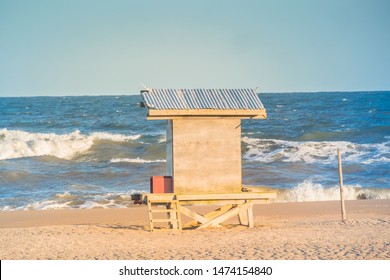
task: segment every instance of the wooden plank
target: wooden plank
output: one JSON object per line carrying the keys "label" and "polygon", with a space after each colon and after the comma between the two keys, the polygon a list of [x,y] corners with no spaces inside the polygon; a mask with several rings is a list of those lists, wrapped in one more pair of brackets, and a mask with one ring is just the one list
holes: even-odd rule
{"label": "wooden plank", "polygon": [[180,229],[181,231],[181,220],[178,203],[176,200],[175,202],[168,205],[167,204],[167,208],[170,207],[169,209],[174,211],[170,211],[167,213],[168,217],[170,220],[169,224],[172,229]]}
{"label": "wooden plank", "polygon": [[340,192],[341,210],[342,221],[345,222],[346,220],[346,215],[344,198],[344,194],[343,179],[342,165],[341,156],[341,152],[339,148],[338,150],[338,166],[339,176]]}
{"label": "wooden plank", "polygon": [[248,227],[252,228],[254,227],[253,212],[253,202],[251,201],[249,201],[249,206],[247,210],[248,222]]}
{"label": "wooden plank", "polygon": [[[245,203],[246,199],[241,199],[237,200],[208,200],[180,201],[180,204],[183,205],[188,205],[207,206],[214,205],[219,206],[217,205],[234,204],[241,204]],[[253,200],[254,205],[255,204],[266,204],[270,201],[269,200],[268,198],[261,198],[263,199],[259,199]]]}
{"label": "wooden plank", "polygon": [[193,220],[189,222],[188,222],[182,226],[185,228],[192,227],[197,227],[202,224],[198,222],[199,221]]}
{"label": "wooden plank", "polygon": [[181,213],[203,224],[209,221],[209,219],[181,205],[179,205],[180,213]]}
{"label": "wooden plank", "polygon": [[247,225],[245,226],[249,225],[248,220],[248,211],[244,209],[243,210],[242,209],[238,215],[240,224],[243,225]]}
{"label": "wooden plank", "polygon": [[258,115],[254,116],[250,115],[246,116],[240,115],[235,115],[219,116],[201,115],[181,116],[172,116],[169,115],[165,116],[147,116],[146,119],[149,120],[177,120],[190,119],[188,118],[195,119],[206,119],[204,118],[211,119],[224,119],[228,118],[251,119],[265,119],[264,115]]}
{"label": "wooden plank", "polygon": [[243,185],[242,187],[242,191],[245,192],[275,192],[275,189],[267,186],[249,186]]}
{"label": "wooden plank", "polygon": [[172,209],[159,209],[155,210],[157,209],[155,209],[149,210],[153,213],[169,213],[176,212],[176,210]]}
{"label": "wooden plank", "polygon": [[[153,222],[168,222],[170,227],[174,229],[182,229],[181,218],[181,213],[195,220],[185,225],[197,226],[200,224],[199,228],[211,227],[220,227],[221,223],[237,215],[241,224],[250,227],[254,227],[253,210],[253,203],[268,201],[270,197],[276,197],[276,192],[240,192],[242,193],[202,194],[150,194],[146,195],[149,212],[149,217],[150,227],[153,232],[154,229]],[[198,205],[201,204],[219,204],[223,206],[206,214],[202,215],[183,206],[186,205]],[[152,215],[159,212],[167,213],[168,219],[153,219]],[[154,205],[165,205],[166,209],[156,209],[152,207]]]}
{"label": "wooden plank", "polygon": [[[175,200],[175,194],[151,194],[145,196],[148,205],[149,213],[149,220],[151,232],[155,230],[154,223],[158,223],[167,222],[170,229],[181,229],[181,218],[178,212],[177,200]],[[168,218],[153,218],[153,213],[166,213]],[[165,206],[165,209],[158,209],[152,207],[154,206],[161,206],[161,205]]]}
{"label": "wooden plank", "polygon": [[216,194],[206,194],[202,193],[198,194],[145,194],[144,197],[148,200],[155,202],[155,203],[160,202],[162,203],[173,202],[179,199],[182,204],[184,201],[193,200],[194,202],[201,203],[201,202],[209,204],[214,204],[220,201],[224,204],[226,203],[220,200],[227,200],[236,201],[250,199],[257,200],[255,199],[263,200],[272,198],[276,198],[276,192],[238,192],[240,193]]}
{"label": "wooden plank", "polygon": [[245,200],[249,199],[253,200],[257,199],[261,199],[276,198],[276,192],[266,192],[262,193],[258,192],[242,192],[238,193],[216,194],[178,194],[177,196],[177,200],[182,201],[196,201],[219,200]]}
{"label": "wooden plank", "polygon": [[[207,222],[222,214],[231,209],[232,205],[225,205],[221,207],[204,215],[201,215],[198,213],[182,206],[180,207],[183,207],[179,209],[186,209],[187,213],[189,217],[195,219],[185,224],[186,227],[192,226],[190,227],[198,226]],[[214,227],[222,227],[218,225]]]}
{"label": "wooden plank", "polygon": [[142,196],[148,200],[155,201],[172,201],[176,199],[176,194],[172,193],[166,193],[162,194],[145,194]]}
{"label": "wooden plank", "polygon": [[247,117],[259,119],[264,119],[267,117],[267,113],[265,109],[251,110],[219,110],[213,109],[191,110],[160,110],[148,109],[148,117],[160,117],[191,116],[215,116],[238,117]]}
{"label": "wooden plank", "polygon": [[167,199],[149,199],[150,202],[154,204],[165,204],[174,202],[177,200]]}
{"label": "wooden plank", "polygon": [[[215,120],[216,119],[225,119],[228,117],[224,116],[147,116],[147,120],[182,120],[191,118],[189,119],[193,120],[200,120],[211,119]],[[240,119],[251,119],[250,115],[246,117],[240,117]],[[231,117],[237,119],[237,116],[236,116]]]}
{"label": "wooden plank", "polygon": [[215,218],[230,210],[234,206],[231,204],[227,204],[213,211],[208,213],[205,215],[204,216],[210,220]]}
{"label": "wooden plank", "polygon": [[149,212],[148,210],[149,216],[149,220],[150,230],[153,231],[154,229],[153,223],[152,218],[153,220],[151,209],[152,209],[150,201],[147,201],[148,208]]}
{"label": "wooden plank", "polygon": [[182,230],[182,224],[181,215],[180,206],[178,202],[176,202],[175,205],[176,209],[176,213],[178,222],[178,229],[181,230]]}
{"label": "wooden plank", "polygon": [[239,214],[243,209],[247,209],[247,208],[249,205],[249,203],[243,203],[245,204],[238,205],[223,214],[200,226],[199,229],[206,228],[210,226],[212,227],[218,225],[223,222]]}
{"label": "wooden plank", "polygon": [[[168,225],[170,229],[174,229],[176,225],[177,228],[177,225],[173,219],[171,213],[172,212],[166,212],[167,214],[168,221]],[[165,205],[166,209],[164,210],[172,209],[170,208],[172,203],[168,203],[166,204]]]}
{"label": "wooden plank", "polygon": [[204,206],[213,205],[219,206],[217,205],[234,204],[241,204],[245,202],[245,200],[241,199],[239,200],[197,200],[187,201],[185,200],[180,202],[181,205],[196,205],[201,206],[206,205]]}

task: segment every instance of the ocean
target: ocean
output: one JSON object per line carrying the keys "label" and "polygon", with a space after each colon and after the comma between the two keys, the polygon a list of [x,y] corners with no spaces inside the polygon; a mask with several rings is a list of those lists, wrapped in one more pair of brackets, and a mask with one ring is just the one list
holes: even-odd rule
{"label": "ocean", "polygon": [[[141,97],[137,95],[122,96],[28,97],[0,98],[0,210],[83,208],[104,208],[127,207],[132,205],[131,194],[149,191],[149,180],[151,175],[165,175],[166,164],[165,157],[165,121],[146,121],[146,108],[140,108]],[[260,93],[260,97],[268,113],[268,120],[242,120],[242,147],[243,185],[272,187],[278,190],[278,201],[314,201],[339,199],[339,184],[337,154],[338,147],[342,150],[343,173],[346,199],[390,199],[390,92],[336,92],[298,93]]]}

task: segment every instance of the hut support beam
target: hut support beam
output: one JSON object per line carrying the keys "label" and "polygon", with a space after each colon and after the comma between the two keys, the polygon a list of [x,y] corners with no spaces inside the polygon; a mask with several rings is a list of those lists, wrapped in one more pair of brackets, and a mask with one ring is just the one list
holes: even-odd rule
{"label": "hut support beam", "polygon": [[[253,210],[253,204],[258,202],[265,201],[276,196],[276,194],[272,192],[263,192],[259,193],[245,192],[244,193],[224,194],[190,194],[186,195],[166,194],[147,194],[146,197],[150,212],[152,204],[169,204],[165,211],[169,212],[168,220],[173,228],[181,229],[181,214],[182,214],[194,220],[186,224],[182,227],[196,227],[197,229],[201,229],[209,227],[221,227],[221,224],[234,217],[237,216],[241,225],[250,227],[254,227]],[[195,209],[187,207],[190,205],[210,205],[219,203],[220,207],[205,214],[198,213]],[[150,217],[151,228],[153,231],[153,224],[156,220]],[[165,210],[155,210],[155,212],[161,212]]]}

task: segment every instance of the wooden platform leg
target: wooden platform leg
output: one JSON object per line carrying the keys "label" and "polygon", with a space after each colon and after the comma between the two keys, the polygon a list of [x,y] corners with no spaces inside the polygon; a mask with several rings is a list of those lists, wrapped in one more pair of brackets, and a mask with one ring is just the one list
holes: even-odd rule
{"label": "wooden platform leg", "polygon": [[249,205],[247,210],[248,222],[248,226],[249,228],[253,228],[254,227],[253,212],[253,201],[248,201]]}
{"label": "wooden platform leg", "polygon": [[242,225],[248,226],[249,224],[248,218],[248,214],[249,208],[248,210],[244,209],[242,209],[239,214],[238,216],[239,218],[239,223]]}
{"label": "wooden platform leg", "polygon": [[148,209],[149,223],[151,232],[152,231],[154,230],[153,222],[152,207],[150,200],[147,200]]}
{"label": "wooden platform leg", "polygon": [[253,214],[253,202],[251,201],[247,201],[248,205],[248,208],[246,209],[242,209],[239,214],[239,221],[241,225],[244,225],[250,227],[254,227]]}
{"label": "wooden platform leg", "polygon": [[[176,202],[169,203],[166,205],[167,213],[167,218],[170,220],[169,225],[171,229],[177,229],[181,230],[182,228],[181,219],[181,215],[179,203],[178,201],[174,201]],[[168,211],[170,210],[175,210],[173,211]]]}
{"label": "wooden platform leg", "polygon": [[168,225],[170,229],[174,229],[177,228],[177,224],[176,220],[171,219],[173,218],[176,219],[176,216],[175,218],[173,217],[174,213],[172,213],[168,210],[172,209],[172,203],[168,203],[165,205],[166,211],[167,209],[166,215],[167,213],[167,218],[169,221],[168,220]]}
{"label": "wooden platform leg", "polygon": [[176,213],[177,228],[180,230],[182,230],[182,225],[181,214],[179,201],[176,201],[175,206],[176,210],[175,214]]}

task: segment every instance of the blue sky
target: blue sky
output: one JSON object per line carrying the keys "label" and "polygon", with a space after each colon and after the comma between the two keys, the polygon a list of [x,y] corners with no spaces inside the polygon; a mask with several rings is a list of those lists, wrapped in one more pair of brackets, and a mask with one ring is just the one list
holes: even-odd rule
{"label": "blue sky", "polygon": [[390,90],[390,0],[334,0],[315,1],[291,0],[247,1],[243,0],[153,1],[110,0],[104,1],[0,0],[0,96],[61,95],[137,94],[142,86],[169,88],[224,88],[259,87],[261,92],[330,91]]}

